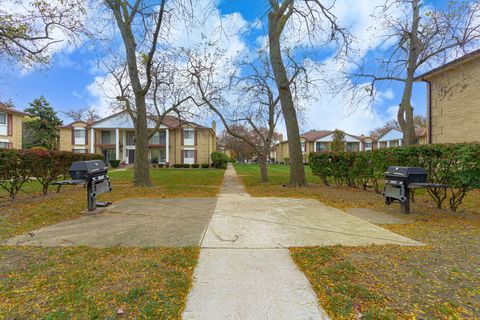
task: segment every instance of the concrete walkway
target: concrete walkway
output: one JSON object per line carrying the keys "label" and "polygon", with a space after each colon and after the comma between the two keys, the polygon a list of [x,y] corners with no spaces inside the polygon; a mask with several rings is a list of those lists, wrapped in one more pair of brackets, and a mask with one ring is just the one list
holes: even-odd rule
{"label": "concrete walkway", "polygon": [[[243,186],[240,182],[233,167],[229,164],[218,201],[225,204],[216,207],[203,241],[199,262],[194,272],[194,285],[188,296],[186,308],[183,315],[183,319],[188,320],[261,319],[328,319],[326,313],[319,307],[316,296],[303,273],[297,269],[290,256],[288,249],[267,248],[261,249],[251,249],[236,245],[239,236],[232,234],[225,235],[225,240],[213,230],[212,224],[223,233],[222,226],[217,225],[218,216],[223,214],[225,205],[230,205],[241,211],[245,208],[235,207],[240,199],[246,200],[251,206],[255,207],[257,198],[251,198],[245,191]],[[229,243],[233,248],[212,247],[215,238],[218,243]]]}
{"label": "concrete walkway", "polygon": [[287,248],[292,246],[343,245],[393,244],[412,245],[420,245],[420,243],[391,232],[366,221],[325,205],[315,200],[284,198],[255,198],[248,195],[237,177],[233,166],[229,165],[217,204],[201,244],[200,262],[194,272],[194,283],[182,318],[195,320],[238,319],[328,319],[327,315],[318,305],[317,298],[304,274],[298,270],[291,258]]}

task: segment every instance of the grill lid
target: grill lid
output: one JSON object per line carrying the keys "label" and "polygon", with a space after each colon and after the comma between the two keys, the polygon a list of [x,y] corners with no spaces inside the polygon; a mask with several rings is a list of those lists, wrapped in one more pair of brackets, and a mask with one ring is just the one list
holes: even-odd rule
{"label": "grill lid", "polygon": [[103,173],[108,171],[108,169],[104,162],[101,160],[89,160],[87,161],[80,161],[74,162],[71,166],[69,171],[72,172],[74,171],[79,172],[83,172],[89,175],[95,174],[98,173]]}
{"label": "grill lid", "polygon": [[403,177],[407,177],[411,175],[427,175],[427,173],[425,169],[420,167],[406,167],[394,166],[390,166],[385,173],[385,175],[390,175]]}

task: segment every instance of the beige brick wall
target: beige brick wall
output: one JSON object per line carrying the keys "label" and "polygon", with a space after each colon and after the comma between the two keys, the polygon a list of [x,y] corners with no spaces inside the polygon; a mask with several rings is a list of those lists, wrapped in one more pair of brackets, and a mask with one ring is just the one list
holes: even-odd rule
{"label": "beige brick wall", "polygon": [[12,148],[17,149],[22,149],[22,116],[19,115],[14,113],[15,114],[12,114],[13,127],[12,136],[4,135],[0,135],[0,139],[2,140],[6,140],[11,143],[12,143]]}
{"label": "beige brick wall", "polygon": [[[62,151],[72,151],[72,149],[77,148],[81,149],[86,148],[88,153],[90,152],[90,144],[92,143],[90,137],[90,132],[89,128],[86,132],[86,135],[88,135],[88,144],[86,145],[72,145],[72,128],[60,128],[59,131],[59,150]],[[75,123],[71,126],[81,128],[85,128],[86,124],[82,123]]]}
{"label": "beige brick wall", "polygon": [[[289,151],[288,141],[284,141],[279,143],[276,147],[276,157],[278,157],[274,160],[277,162],[284,162],[285,157],[290,158]],[[305,151],[303,155],[303,160],[304,162],[308,162],[308,157],[311,152],[314,152],[314,142],[309,141],[305,141]]]}
{"label": "beige brick wall", "polygon": [[13,148],[18,149],[22,149],[22,117],[14,113],[12,118],[13,120],[13,134],[10,138],[10,140],[13,144]]}
{"label": "beige brick wall", "polygon": [[[197,152],[197,162],[198,164],[211,162],[211,153],[216,150],[216,137],[210,129],[200,128],[199,130],[197,127],[197,141],[196,146],[185,146],[189,148],[194,148]],[[182,152],[184,148],[182,144],[182,129],[170,129],[170,137],[169,141],[170,145],[170,164],[181,163],[182,156]]]}
{"label": "beige brick wall", "polygon": [[480,142],[480,58],[476,59],[441,73],[430,79],[431,83],[431,117],[432,143],[450,143],[473,142]]}

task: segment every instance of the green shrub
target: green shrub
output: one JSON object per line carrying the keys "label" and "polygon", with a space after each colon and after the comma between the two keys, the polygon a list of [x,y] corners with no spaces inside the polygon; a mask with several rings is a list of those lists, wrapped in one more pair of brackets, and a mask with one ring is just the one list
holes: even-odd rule
{"label": "green shrub", "polygon": [[165,166],[165,164],[158,164],[159,169],[160,168],[164,168]]}
{"label": "green shrub", "polygon": [[[339,185],[346,185],[351,187],[360,186],[365,189],[370,181],[373,185],[376,191],[380,192],[379,181],[384,178],[384,173],[389,166],[417,166],[425,168],[428,174],[429,182],[449,185],[450,196],[449,203],[451,209],[456,211],[461,203],[466,193],[473,189],[480,189],[480,144],[421,145],[405,146],[397,148],[380,149],[364,152],[332,152],[312,153],[309,157],[309,163],[313,173],[319,177],[327,186],[332,181]],[[447,197],[446,188],[432,188],[427,191],[440,209]]]}
{"label": "green shrub", "polygon": [[182,167],[185,168],[189,168],[192,166],[189,164],[183,164]]}
{"label": "green shrub", "polygon": [[209,168],[209,164],[207,163],[202,163],[201,166],[201,168]]}
{"label": "green shrub", "polygon": [[109,163],[112,168],[118,168],[120,164],[120,160],[110,160]]}
{"label": "green shrub", "polygon": [[15,199],[17,194],[25,182],[33,178],[42,185],[42,194],[48,194],[48,188],[54,181],[69,178],[69,168],[74,161],[78,161],[99,159],[103,159],[103,156],[59,151],[50,151],[37,148],[33,149],[27,150],[0,149],[0,187],[6,190],[9,194],[11,199]]}
{"label": "green shrub", "polygon": [[215,168],[227,169],[228,157],[227,155],[223,153],[218,151],[215,151],[211,153],[212,165]]}
{"label": "green shrub", "polygon": [[181,168],[184,166],[181,164],[174,164],[173,167],[176,168]]}
{"label": "green shrub", "polygon": [[0,186],[8,192],[11,199],[15,199],[17,194],[25,182],[29,181],[31,177],[31,167],[26,157],[26,152],[9,149],[0,150]]}
{"label": "green shrub", "polygon": [[192,163],[191,168],[198,168],[201,166],[198,164],[193,164]]}

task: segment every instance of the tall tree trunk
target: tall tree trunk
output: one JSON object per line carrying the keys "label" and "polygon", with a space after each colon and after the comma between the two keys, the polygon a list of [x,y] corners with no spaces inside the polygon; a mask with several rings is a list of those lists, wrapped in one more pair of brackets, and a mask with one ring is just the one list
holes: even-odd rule
{"label": "tall tree trunk", "polygon": [[420,17],[420,13],[419,0],[412,0],[412,29],[409,35],[410,44],[409,49],[409,54],[407,62],[407,74],[401,103],[398,111],[397,118],[403,133],[403,141],[405,145],[410,145],[415,144],[416,140],[414,121],[413,110],[411,103],[413,84],[418,61],[419,47],[418,32]]}
{"label": "tall tree trunk", "polygon": [[125,3],[116,2],[116,4],[111,6],[119,29],[122,36],[125,49],[128,71],[128,73],[135,98],[136,115],[135,136],[135,165],[134,180],[135,186],[142,187],[148,187],[152,185],[150,178],[148,160],[148,135],[145,97],[146,93],[141,83],[137,61],[137,45],[135,41],[130,18],[123,20],[122,15],[121,6],[125,11],[126,5]]}
{"label": "tall tree trunk", "polygon": [[282,110],[286,126],[288,139],[290,162],[290,186],[295,187],[304,187],[306,184],[299,130],[298,121],[292,95],[290,88],[286,70],[283,62],[280,44],[280,37],[285,23],[284,19],[277,19],[276,14],[271,11],[268,16],[269,47],[270,59],[276,83],[279,93]]}
{"label": "tall tree trunk", "polygon": [[261,180],[263,183],[267,183],[268,181],[268,173],[267,162],[267,158],[266,154],[258,154],[258,159],[260,170],[261,176]]}
{"label": "tall tree trunk", "polygon": [[135,185],[139,187],[148,187],[152,186],[149,172],[148,153],[148,132],[146,112],[145,97],[140,95],[139,95],[138,99],[136,94],[136,106],[137,110],[135,140]]}

